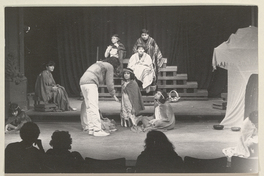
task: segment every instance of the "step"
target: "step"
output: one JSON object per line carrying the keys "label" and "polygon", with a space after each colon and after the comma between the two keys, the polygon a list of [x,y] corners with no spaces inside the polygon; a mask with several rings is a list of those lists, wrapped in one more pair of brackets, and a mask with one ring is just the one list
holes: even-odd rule
{"label": "step", "polygon": [[188,78],[187,74],[178,74],[175,76],[158,76],[158,81],[169,80],[187,80]]}
{"label": "step", "polygon": [[173,88],[171,89],[176,88],[198,88],[198,83],[196,82],[187,82],[186,84],[182,85],[158,85],[158,88],[166,89],[170,89]]}

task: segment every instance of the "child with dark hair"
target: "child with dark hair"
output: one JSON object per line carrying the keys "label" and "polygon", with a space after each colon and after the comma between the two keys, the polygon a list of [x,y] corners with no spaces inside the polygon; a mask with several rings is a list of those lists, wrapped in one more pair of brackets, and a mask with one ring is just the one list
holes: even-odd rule
{"label": "child with dark hair", "polygon": [[129,68],[127,68],[123,70],[122,78],[123,76],[122,91],[121,110],[120,114],[121,120],[121,126],[127,127],[136,126],[136,119],[139,114],[139,112],[145,109],[143,102],[141,93],[137,83],[135,80],[135,76],[133,72],[134,71]]}
{"label": "child with dark hair", "polygon": [[14,103],[10,103],[9,108],[9,110],[5,124],[5,133],[7,133],[19,131],[24,124],[24,123],[29,122],[31,121],[30,117],[22,110],[21,109],[18,105],[19,104]]}
{"label": "child with dark hair", "polygon": [[151,116],[142,116],[141,120],[143,124],[143,131],[146,131],[154,129],[163,130],[169,130],[174,128],[175,126],[175,116],[172,108],[168,101],[168,95],[166,92],[162,91],[157,91],[155,95],[154,96],[154,114]]}
{"label": "child with dark hair", "polygon": [[117,70],[118,73],[116,74],[120,74],[121,71],[122,73],[123,67],[123,61],[125,49],[124,45],[120,42],[120,38],[118,34],[113,34],[111,38],[111,42],[112,42],[107,48],[104,55],[106,59],[107,58],[116,58],[118,59],[120,63],[120,67]]}
{"label": "child with dark hair", "polygon": [[183,161],[181,157],[174,151],[174,147],[167,137],[163,132],[153,130],[148,132],[145,141],[144,151],[138,156],[136,163],[136,172],[139,173],[178,173],[183,172]]}
{"label": "child with dark hair", "polygon": [[78,169],[82,167],[82,164],[84,160],[80,153],[75,151],[71,152],[69,151],[71,148],[72,140],[71,136],[68,131],[60,131],[56,130],[52,135],[51,137],[50,146],[52,146],[52,149],[48,149],[46,153],[46,154],[61,158],[61,160],[59,162],[55,163],[56,171],[59,172],[71,172],[78,171]]}
{"label": "child with dark hair", "polygon": [[50,103],[54,103],[57,107],[56,111],[72,111],[77,109],[70,106],[68,95],[64,87],[56,83],[53,77],[52,72],[54,71],[55,67],[55,62],[51,61],[50,61],[45,65],[45,69],[38,75],[35,85],[35,96],[46,104]]}

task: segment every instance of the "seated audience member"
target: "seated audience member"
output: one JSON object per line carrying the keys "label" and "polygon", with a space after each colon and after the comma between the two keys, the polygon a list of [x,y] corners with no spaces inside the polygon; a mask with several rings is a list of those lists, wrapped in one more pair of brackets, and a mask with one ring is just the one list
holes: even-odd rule
{"label": "seated audience member", "polygon": [[76,110],[75,108],[71,108],[69,102],[68,95],[64,87],[58,84],[57,85],[54,79],[53,80],[52,71],[53,73],[55,67],[55,63],[53,61],[49,61],[46,65],[44,70],[40,73],[37,79],[35,86],[35,96],[38,98],[46,104],[50,103],[54,103],[57,107],[57,110],[62,111],[69,111]]}
{"label": "seated audience member", "polygon": [[142,83],[142,88],[145,89],[147,93],[150,91],[150,87],[153,81],[154,78],[155,80],[155,74],[151,57],[146,53],[145,52],[145,46],[141,44],[138,44],[137,47],[137,53],[134,54],[130,57],[127,68],[128,68],[132,69],[135,75],[135,76],[140,83]]}
{"label": "seated audience member", "polygon": [[54,156],[62,159],[58,162],[54,163],[56,171],[59,172],[78,172],[82,167],[84,160],[80,153],[75,151],[71,152],[70,150],[71,148],[72,140],[71,136],[68,131],[60,131],[56,130],[52,135],[51,137],[50,146],[52,146],[52,149],[48,149],[46,153],[46,154]]}
{"label": "seated audience member", "polygon": [[29,122],[31,121],[30,117],[22,110],[21,109],[16,103],[11,103],[9,106],[9,111],[6,119],[5,126],[5,133],[15,132],[20,130],[24,123]]}
{"label": "seated audience member", "polygon": [[223,153],[229,158],[229,161],[232,156],[237,156],[245,158],[256,157],[258,156],[258,112],[256,111],[254,111],[250,113],[249,117],[246,118],[243,122],[241,127],[241,131],[237,146],[235,147],[231,147],[223,149]]}
{"label": "seated audience member", "polygon": [[183,172],[184,167],[182,158],[174,151],[174,147],[172,143],[171,143],[163,132],[159,131],[152,130],[147,133],[147,136],[145,140],[145,148],[143,152],[138,156],[136,163],[136,172],[139,173],[174,173]]}
{"label": "seated audience member", "polygon": [[35,123],[31,122],[27,122],[21,127],[20,132],[20,136],[22,140],[21,142],[9,143],[5,149],[5,172],[8,173],[37,173],[46,172],[50,166],[48,161],[46,157],[45,158],[45,153],[40,139],[38,139],[40,132],[39,128]]}
{"label": "seated audience member", "polygon": [[175,116],[172,108],[169,102],[168,101],[168,95],[166,92],[162,91],[157,91],[155,95],[154,96],[154,114],[151,116],[144,116],[138,117],[138,121],[139,120],[137,123],[138,125],[140,121],[143,123],[142,128],[143,126],[143,131],[147,131],[155,129],[158,130],[170,130],[174,128],[175,126]]}

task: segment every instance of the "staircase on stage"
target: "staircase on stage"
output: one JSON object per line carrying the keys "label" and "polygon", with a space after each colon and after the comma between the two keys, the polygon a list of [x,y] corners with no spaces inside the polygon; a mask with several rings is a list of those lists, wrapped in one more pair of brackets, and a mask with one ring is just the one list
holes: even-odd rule
{"label": "staircase on stage", "polygon": [[[181,97],[181,100],[207,100],[208,96],[208,94],[207,90],[203,89],[198,89],[198,84],[199,83],[191,81],[193,82],[188,81],[188,77],[187,74],[177,74],[177,66],[166,66],[166,62],[159,70],[157,85],[158,89],[162,90],[168,93],[173,90],[177,92],[179,97]],[[100,85],[99,88],[99,99],[102,100],[113,100],[113,99],[108,92],[106,85]],[[115,88],[117,97],[121,98],[121,88],[122,78],[118,77],[115,77],[114,80]],[[143,90],[142,93],[144,103],[148,103],[153,101],[154,89],[151,89],[151,92],[147,93]],[[124,59],[123,62],[123,68],[126,68],[129,59]],[[172,92],[170,97],[175,97],[176,93]]]}

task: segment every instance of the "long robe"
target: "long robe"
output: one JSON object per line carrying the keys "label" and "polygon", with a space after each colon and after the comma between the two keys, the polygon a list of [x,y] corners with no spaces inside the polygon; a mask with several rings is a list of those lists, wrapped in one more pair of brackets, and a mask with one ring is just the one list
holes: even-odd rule
{"label": "long robe", "polygon": [[135,53],[130,57],[129,62],[127,67],[133,70],[134,73],[136,78],[143,83],[142,84],[143,89],[144,89],[149,86],[150,86],[153,81],[153,80],[155,77],[155,73],[153,67],[152,61],[150,57],[147,53],[143,53],[143,55],[140,59],[138,53]]}
{"label": "long robe", "polygon": [[[133,52],[136,53],[137,51],[137,45],[139,44],[143,44],[145,47],[145,52],[150,55],[151,58],[154,65],[156,66],[156,62],[157,60],[157,64],[160,68],[164,62],[164,59],[162,59],[162,54],[159,48],[159,47],[156,42],[153,38],[149,36],[149,37],[145,42],[140,36],[139,40],[138,38],[135,44],[134,43]],[[155,66],[154,69],[156,68]]]}
{"label": "long robe", "polygon": [[[127,83],[125,81],[122,85],[122,93],[121,110],[120,115],[121,119],[121,123],[122,121],[131,119],[133,125],[136,125],[136,119],[140,112],[141,111],[145,109],[143,102],[141,93],[139,88],[138,85],[135,80],[132,80]],[[135,112],[135,114],[132,113],[132,108]],[[122,123],[121,124],[122,126]]]}
{"label": "long robe", "polygon": [[[50,71],[46,70],[45,70],[41,73],[40,73],[37,79],[35,86],[35,96],[37,97],[46,104],[48,104],[51,100],[57,106],[59,110],[65,111],[69,111],[72,110],[69,104],[68,95],[64,87],[61,86],[57,84],[56,83]],[[58,87],[56,91],[52,89],[55,85],[56,86]]]}
{"label": "long robe", "polygon": [[[157,104],[156,102],[154,106],[155,112],[153,116],[145,117],[143,115],[142,119],[142,123],[143,123],[145,127],[145,131],[146,131],[154,129],[161,130],[169,130],[174,128],[175,126],[175,116],[172,108],[168,101],[163,104]],[[151,120],[152,120],[155,119],[155,121],[153,124],[153,125],[148,122]]]}

